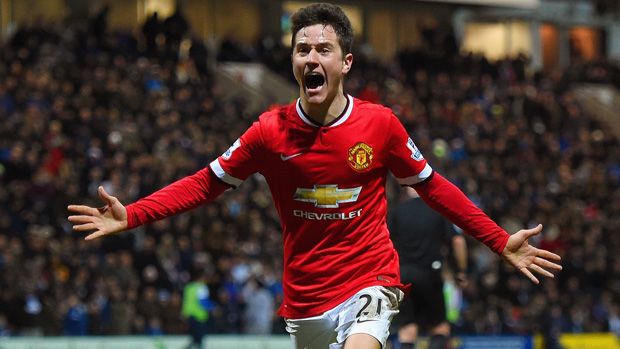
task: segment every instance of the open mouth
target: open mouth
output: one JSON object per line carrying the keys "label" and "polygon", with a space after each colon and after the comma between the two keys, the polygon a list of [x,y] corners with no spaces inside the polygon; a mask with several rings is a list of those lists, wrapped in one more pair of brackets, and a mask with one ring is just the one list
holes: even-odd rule
{"label": "open mouth", "polygon": [[310,90],[318,89],[320,87],[325,83],[325,77],[319,73],[308,73],[310,74],[306,74],[304,79],[305,81],[306,88]]}

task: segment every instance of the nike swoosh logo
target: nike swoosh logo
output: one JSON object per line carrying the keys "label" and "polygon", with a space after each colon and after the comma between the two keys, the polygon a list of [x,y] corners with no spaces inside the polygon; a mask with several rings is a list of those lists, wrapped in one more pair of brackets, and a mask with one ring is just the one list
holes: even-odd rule
{"label": "nike swoosh logo", "polygon": [[280,154],[280,157],[282,161],[287,161],[291,159],[300,155],[302,155],[302,153],[297,153],[287,156],[283,155],[285,154]]}
{"label": "nike swoosh logo", "polygon": [[373,321],[377,321],[377,319],[371,319],[363,320],[359,319],[358,318],[357,323],[363,323]]}

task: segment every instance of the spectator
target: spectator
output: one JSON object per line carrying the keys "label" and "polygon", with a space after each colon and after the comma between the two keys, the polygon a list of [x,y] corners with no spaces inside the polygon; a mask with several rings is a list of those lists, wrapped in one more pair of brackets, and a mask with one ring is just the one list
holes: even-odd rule
{"label": "spectator", "polygon": [[6,317],[4,314],[0,313],[0,337],[6,337],[11,336],[11,332],[9,328],[8,329],[8,325]]}
{"label": "spectator", "polygon": [[202,348],[204,338],[208,333],[208,327],[209,311],[213,308],[209,290],[207,283],[208,278],[208,274],[204,271],[197,274],[193,281],[189,283],[184,287],[183,294],[183,301],[182,312],[184,316],[188,321],[189,325],[189,330],[192,340],[188,348]]}
{"label": "spectator", "polygon": [[81,336],[88,335],[89,323],[89,316],[85,305],[74,295],[70,295],[67,301],[67,309],[64,316],[64,334],[68,336]]}
{"label": "spectator", "polygon": [[272,333],[273,318],[276,314],[274,312],[274,300],[272,294],[265,287],[262,281],[255,276],[248,278],[242,290],[242,296],[245,306],[243,314],[243,334],[267,335]]}
{"label": "spectator", "polygon": [[189,29],[189,25],[182,12],[181,6],[177,3],[174,13],[169,17],[164,20],[163,27],[167,45],[178,48],[179,43]]}
{"label": "spectator", "polygon": [[187,333],[187,325],[185,320],[182,315],[182,297],[180,292],[174,291],[162,301],[162,313],[163,329],[164,333],[177,335]]}
{"label": "spectator", "polygon": [[160,319],[162,312],[155,287],[148,286],[144,288],[144,289],[141,295],[138,300],[136,307],[139,314],[145,317],[146,321],[150,324],[151,320],[156,319]]}
{"label": "spectator", "polygon": [[157,51],[157,36],[162,33],[162,24],[159,19],[158,12],[156,11],[149,16],[145,22],[142,27],[142,33],[146,43],[146,52],[145,52],[147,56],[154,56]]}
{"label": "spectator", "polygon": [[111,327],[110,332],[116,334],[122,335],[131,334],[131,327],[136,316],[135,302],[137,299],[135,291],[130,290],[126,292],[126,290],[122,288],[113,280],[110,285],[111,301],[110,307],[111,309]]}
{"label": "spectator", "polygon": [[161,319],[158,317],[152,317],[147,320],[147,322],[145,330],[145,334],[147,335],[156,336],[160,336],[165,334],[165,333],[163,329]]}
{"label": "spectator", "polygon": [[242,311],[242,306],[237,299],[236,294],[232,294],[225,288],[220,288],[217,299],[217,305],[212,314],[216,315],[214,326],[217,333],[236,334],[241,333]]}

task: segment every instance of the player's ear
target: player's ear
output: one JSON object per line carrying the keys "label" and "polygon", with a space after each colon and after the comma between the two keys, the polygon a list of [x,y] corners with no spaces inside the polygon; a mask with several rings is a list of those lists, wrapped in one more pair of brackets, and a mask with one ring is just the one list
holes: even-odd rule
{"label": "player's ear", "polygon": [[343,60],[343,64],[342,71],[343,74],[347,74],[350,70],[353,62],[353,57],[352,53],[347,53],[349,54],[346,54]]}

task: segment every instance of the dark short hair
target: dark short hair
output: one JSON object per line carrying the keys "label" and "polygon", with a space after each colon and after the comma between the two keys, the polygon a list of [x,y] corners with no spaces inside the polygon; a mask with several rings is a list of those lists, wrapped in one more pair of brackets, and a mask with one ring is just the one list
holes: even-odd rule
{"label": "dark short hair", "polygon": [[292,34],[291,43],[293,48],[295,45],[295,37],[298,31],[305,27],[311,26],[317,24],[331,25],[334,29],[337,35],[339,44],[343,52],[343,55],[352,52],[353,40],[354,36],[352,26],[349,19],[340,7],[329,3],[315,3],[300,9],[292,15],[291,19],[292,25]]}

